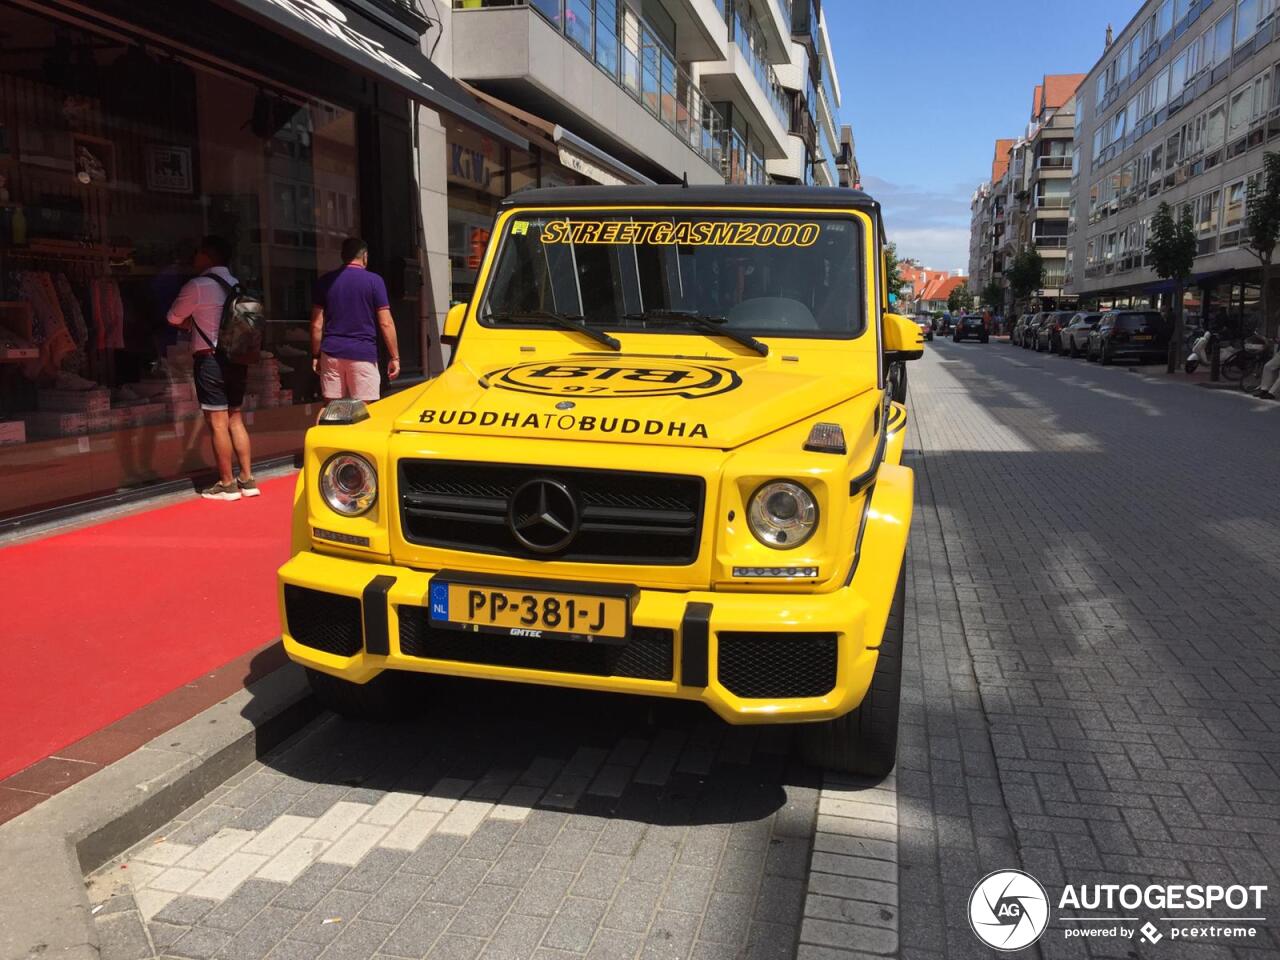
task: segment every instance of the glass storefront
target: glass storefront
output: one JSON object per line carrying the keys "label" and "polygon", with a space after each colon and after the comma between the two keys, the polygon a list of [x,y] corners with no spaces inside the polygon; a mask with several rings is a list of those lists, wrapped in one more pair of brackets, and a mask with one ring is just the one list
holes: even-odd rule
{"label": "glass storefront", "polygon": [[535,140],[528,151],[511,148],[459,121],[446,119],[448,203],[448,232],[452,304],[470,299],[500,201],[510,194],[531,188],[589,184],[595,181],[563,163],[559,152],[553,145],[539,141],[536,132],[522,129],[521,133]]}
{"label": "glass storefront", "polygon": [[192,382],[190,337],[165,322],[168,308],[193,271],[190,260],[202,235],[217,234],[234,249],[230,270],[244,286],[261,294],[269,320],[265,353],[250,371],[245,411],[258,458],[290,453],[299,448],[318,388],[308,359],[311,286],[319,275],[338,266],[341,239],[362,230],[357,114],[334,103],[268,91],[263,86],[123,40],[0,3],[5,40],[0,49],[0,467],[7,495],[0,516],[191,473],[208,465],[208,445]]}

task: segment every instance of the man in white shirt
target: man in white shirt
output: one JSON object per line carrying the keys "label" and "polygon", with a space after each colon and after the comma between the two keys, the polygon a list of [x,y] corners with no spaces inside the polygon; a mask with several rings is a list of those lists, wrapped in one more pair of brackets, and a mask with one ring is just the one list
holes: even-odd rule
{"label": "man in white shirt", "polygon": [[[237,282],[228,269],[231,246],[221,237],[209,236],[203,239],[194,258],[194,266],[198,274],[183,286],[166,317],[170,324],[190,330],[196,393],[209,428],[219,482],[203,491],[202,496],[207,499],[231,501],[260,495],[252,474],[250,442],[241,412],[245,391],[248,367],[228,362],[216,349],[224,303]],[[232,473],[233,452],[240,468],[238,480]]]}

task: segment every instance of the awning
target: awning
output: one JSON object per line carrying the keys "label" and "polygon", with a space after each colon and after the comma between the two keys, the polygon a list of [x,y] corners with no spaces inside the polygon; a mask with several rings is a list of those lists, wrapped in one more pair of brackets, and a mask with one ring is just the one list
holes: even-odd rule
{"label": "awning", "polygon": [[506,102],[488,93],[464,83],[462,88],[478,99],[510,117],[518,125],[522,125],[529,130],[529,138],[555,154],[561,163],[600,184],[618,186],[633,184],[655,184],[651,179],[592,143],[561,126]]}
{"label": "awning", "polygon": [[446,112],[512,146],[527,150],[528,142],[478,109],[473,98],[426,57],[418,47],[354,10],[329,0],[215,0],[218,4],[303,44],[327,57],[395,86],[410,97],[433,108]]}

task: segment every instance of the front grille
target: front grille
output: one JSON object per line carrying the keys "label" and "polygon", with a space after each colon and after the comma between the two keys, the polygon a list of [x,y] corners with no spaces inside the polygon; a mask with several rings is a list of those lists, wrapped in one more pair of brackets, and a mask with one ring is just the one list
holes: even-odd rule
{"label": "front grille", "polygon": [[294,640],[305,646],[340,656],[353,656],[361,650],[363,633],[361,600],[292,585],[284,585],[284,595],[287,630]]}
{"label": "front grille", "polygon": [[594,644],[585,642],[505,636],[436,628],[431,625],[424,607],[399,606],[398,610],[401,653],[406,656],[497,666],[607,677],[622,677],[651,680],[671,680],[673,676],[673,632],[665,629],[633,627],[630,641],[624,645]]}
{"label": "front grille", "polygon": [[[701,478],[662,474],[426,460],[402,460],[399,466],[402,529],[406,541],[415,544],[479,553],[565,561],[647,565],[689,565],[697,559],[705,488]],[[508,523],[509,502],[522,485],[538,478],[563,484],[577,504],[580,525],[575,537],[554,553],[535,552],[517,540]]]}
{"label": "front grille", "polygon": [[832,633],[781,633],[723,632],[718,634],[717,674],[720,684],[736,696],[749,699],[784,699],[823,696],[835,687],[837,664],[837,636]]}

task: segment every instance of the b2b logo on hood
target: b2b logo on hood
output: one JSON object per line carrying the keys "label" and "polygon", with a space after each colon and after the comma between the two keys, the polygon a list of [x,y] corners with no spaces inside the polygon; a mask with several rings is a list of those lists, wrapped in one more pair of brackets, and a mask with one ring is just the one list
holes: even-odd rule
{"label": "b2b logo on hood", "polygon": [[494,387],[529,394],[586,398],[632,398],[674,396],[695,399],[726,393],[741,385],[741,379],[733,370],[715,365],[690,363],[662,358],[651,364],[592,358],[581,362],[545,362],[529,363],[492,372],[486,377]]}

